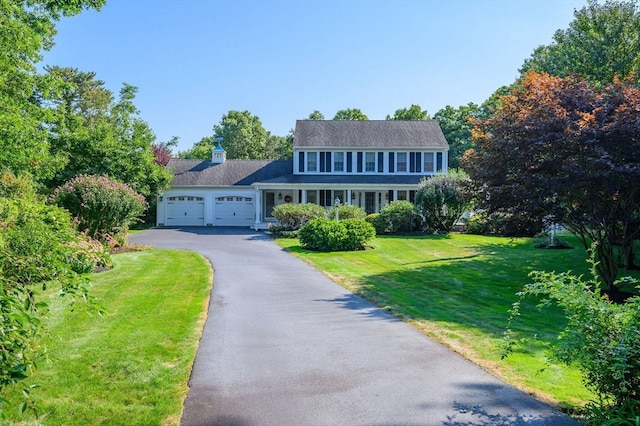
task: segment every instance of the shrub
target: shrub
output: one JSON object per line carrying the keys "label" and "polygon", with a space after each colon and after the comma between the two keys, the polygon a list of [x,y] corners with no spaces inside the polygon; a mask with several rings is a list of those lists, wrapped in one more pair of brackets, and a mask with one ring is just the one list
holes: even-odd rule
{"label": "shrub", "polygon": [[425,225],[428,231],[439,233],[447,233],[451,231],[464,212],[468,210],[470,206],[470,198],[464,190],[464,182],[468,180],[467,176],[464,172],[458,171],[451,171],[447,174],[439,174],[435,176],[421,181],[416,196],[416,208],[424,219]]}
{"label": "shrub", "polygon": [[380,213],[379,219],[384,227],[385,232],[395,233],[412,232],[418,229],[420,224],[420,218],[415,210],[415,206],[408,201],[402,200],[391,202],[383,207]]}
{"label": "shrub", "polygon": [[483,212],[472,215],[466,226],[466,232],[473,234],[486,235],[497,235],[510,237],[533,236],[539,233],[543,228],[542,221],[538,219],[519,214],[497,212],[489,214]]}
{"label": "shrub", "polygon": [[375,230],[378,235],[385,233],[387,228],[386,224],[383,221],[379,213],[371,213],[365,217],[365,220],[373,226]]}
{"label": "shrub", "polygon": [[[50,286],[58,286],[62,295],[69,294],[78,298],[86,299],[88,294],[83,279],[79,274],[92,270],[98,261],[108,263],[108,255],[103,252],[101,243],[96,247],[89,247],[91,240],[79,234],[72,222],[69,212],[57,206],[49,205],[36,193],[34,185],[28,178],[16,178],[5,172],[0,178],[0,335],[2,339],[2,355],[0,359],[0,393],[8,385],[17,383],[27,378],[44,350],[38,342],[42,326],[41,317],[46,311],[46,304],[36,299],[36,294],[32,289],[37,285],[43,288]],[[25,387],[24,392],[28,396],[29,389]]]}
{"label": "shrub", "polygon": [[289,230],[297,230],[308,221],[314,218],[326,217],[327,212],[325,208],[319,205],[312,203],[299,204],[287,203],[278,205],[274,209],[272,215],[278,220],[279,224]]}
{"label": "shrub", "polygon": [[148,205],[143,197],[125,184],[104,176],[79,175],[56,189],[51,198],[57,204],[65,208],[76,218],[79,230],[94,238],[104,242],[109,238],[114,237],[121,245],[125,243],[126,235],[130,225],[138,220]]}
{"label": "shrub", "polygon": [[[552,347],[552,355],[562,362],[569,364],[575,362],[581,371],[585,385],[598,395],[600,402],[593,406],[591,415],[595,415],[594,407],[608,407],[611,413],[635,411],[636,415],[640,406],[640,296],[632,297],[622,304],[613,303],[599,290],[600,284],[594,267],[591,272],[592,278],[586,281],[569,273],[559,273],[534,271],[530,275],[533,280],[520,294],[521,298],[533,296],[542,298],[541,307],[553,302],[563,309],[568,319],[568,323],[560,335],[557,344]],[[514,350],[516,344],[509,331],[506,335],[506,355]],[[520,314],[521,301],[517,301],[511,311],[512,317]],[[627,278],[622,279],[627,284],[638,284],[637,280]],[[634,424],[622,422],[613,424]],[[624,284],[618,280],[617,285]]]}
{"label": "shrub", "polygon": [[[367,215],[364,209],[354,205],[342,204],[337,208],[338,212],[338,216],[339,220],[352,219],[364,219]],[[336,211],[336,207],[332,207],[327,214],[328,219],[335,219]]]}
{"label": "shrub", "polygon": [[317,251],[350,251],[363,248],[365,244],[375,236],[375,230],[372,225],[363,220],[357,219],[347,219],[343,221],[337,221],[324,218],[316,218],[307,222],[299,231],[299,237],[301,245],[307,249]]}

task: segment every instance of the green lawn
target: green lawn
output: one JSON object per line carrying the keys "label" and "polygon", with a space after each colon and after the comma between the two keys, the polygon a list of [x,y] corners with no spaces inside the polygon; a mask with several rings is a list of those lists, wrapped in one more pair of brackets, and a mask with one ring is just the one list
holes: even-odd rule
{"label": "green lawn", "polygon": [[519,347],[516,353],[501,361],[500,345],[508,319],[508,310],[517,298],[516,294],[529,279],[527,275],[532,270],[563,271],[571,270],[577,274],[588,274],[587,254],[570,235],[564,238],[576,248],[567,250],[535,249],[530,238],[517,239],[459,234],[446,236],[381,236],[376,239],[371,250],[352,252],[320,253],[303,250],[296,239],[277,239],[278,244],[322,271],[338,283],[413,325],[431,337],[454,349],[494,374],[544,400],[562,407],[580,405],[593,397],[582,385],[578,369],[548,363],[545,350],[565,321],[560,311],[553,309],[538,312],[532,299],[522,310],[524,314],[513,326],[519,337],[536,336],[535,345]]}
{"label": "green lawn", "polygon": [[52,294],[47,295],[51,313],[46,323],[49,331],[48,348],[48,361],[41,362],[35,376],[27,383],[39,386],[32,392],[40,415],[39,419],[32,413],[22,416],[16,412],[21,396],[15,389],[9,395],[10,405],[5,407],[5,417],[1,424],[90,425],[136,424],[141,425],[179,424],[183,401],[188,390],[187,383],[204,322],[212,278],[211,266],[204,258],[193,252],[155,249],[114,255],[115,269],[93,275],[90,291],[108,312],[103,316],[89,315],[83,310],[69,311],[67,301]]}

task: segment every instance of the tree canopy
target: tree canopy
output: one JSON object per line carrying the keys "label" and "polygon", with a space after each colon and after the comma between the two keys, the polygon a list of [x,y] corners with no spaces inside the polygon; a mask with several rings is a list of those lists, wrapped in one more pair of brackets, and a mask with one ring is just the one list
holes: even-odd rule
{"label": "tree canopy", "polygon": [[501,97],[500,106],[489,118],[474,120],[472,136],[476,146],[465,154],[461,163],[471,178],[481,206],[491,211],[516,211],[558,222],[580,238],[586,249],[592,250],[591,242],[595,242],[593,254],[597,263],[598,272],[607,287],[611,287],[616,279],[621,252],[614,250],[615,245],[630,245],[638,235],[637,221],[640,210],[640,118],[640,88],[633,84],[617,80],[601,88],[576,77],[561,78],[529,72],[511,93]]}
{"label": "tree canopy", "polygon": [[291,133],[285,137],[271,135],[263,126],[258,116],[253,115],[250,111],[239,111],[231,110],[223,116],[219,124],[214,125],[214,135],[205,137],[193,145],[191,149],[179,153],[180,158],[191,159],[211,159],[211,149],[216,147],[219,143],[225,151],[228,159],[291,159],[293,154],[293,137]]}
{"label": "tree canopy", "polygon": [[332,120],[368,120],[368,118],[360,109],[354,108],[348,108],[346,109],[342,109],[337,112]]}
{"label": "tree canopy", "polygon": [[449,167],[453,169],[460,167],[459,159],[464,153],[468,149],[472,147],[471,136],[472,123],[468,120],[472,118],[480,118],[482,109],[474,103],[470,103],[456,108],[448,106],[436,112],[433,118],[437,120],[449,145]]}
{"label": "tree canopy", "polygon": [[413,104],[408,108],[403,108],[396,110],[393,116],[387,115],[385,119],[388,120],[425,120],[429,119],[429,115],[427,111],[422,109],[419,105]]}
{"label": "tree canopy", "polygon": [[70,16],[89,8],[98,9],[104,4],[104,0],[80,0],[69,2],[34,0],[0,1],[0,26],[2,33],[0,40],[0,117],[0,139],[2,146],[0,153],[0,169],[19,174],[27,173],[42,176],[50,177],[61,163],[49,153],[46,126],[42,126],[47,120],[46,99],[56,94],[57,82],[38,74],[36,65],[42,58],[42,50],[49,50],[53,45],[53,38],[56,33],[55,22],[62,16]]}
{"label": "tree canopy", "polygon": [[562,77],[577,74],[595,83],[604,84],[612,83],[615,76],[622,80],[640,71],[640,12],[635,1],[606,1],[603,5],[594,0],[588,0],[586,6],[574,12],[574,19],[566,30],[559,30],[555,33],[551,44],[538,47],[524,63],[521,70],[523,74],[529,71],[545,72],[551,75]]}

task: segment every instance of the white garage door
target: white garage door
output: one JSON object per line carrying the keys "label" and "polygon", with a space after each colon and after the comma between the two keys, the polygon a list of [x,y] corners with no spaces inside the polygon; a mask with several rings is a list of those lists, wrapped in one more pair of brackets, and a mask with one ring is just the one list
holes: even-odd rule
{"label": "white garage door", "polygon": [[215,204],[215,226],[252,226],[254,222],[254,205],[253,198],[232,196],[228,196],[226,197],[216,197]]}
{"label": "white garage door", "polygon": [[167,217],[166,226],[204,226],[204,197],[182,196],[167,197]]}

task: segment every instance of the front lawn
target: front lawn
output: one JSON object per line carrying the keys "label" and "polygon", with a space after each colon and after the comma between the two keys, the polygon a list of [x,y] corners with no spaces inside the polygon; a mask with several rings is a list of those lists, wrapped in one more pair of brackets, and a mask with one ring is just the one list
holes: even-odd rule
{"label": "front lawn", "polygon": [[46,322],[49,332],[47,361],[41,362],[35,376],[27,383],[39,386],[32,391],[40,418],[28,411],[23,417],[17,413],[21,395],[16,388],[10,390],[2,424],[91,425],[179,425],[183,402],[188,390],[187,383],[204,322],[212,278],[211,266],[201,255],[186,251],[152,249],[114,255],[115,269],[93,275],[91,293],[108,312],[103,316],[89,315],[83,310],[69,311],[68,301],[53,294],[46,294],[51,313]]}
{"label": "front lawn", "polygon": [[594,397],[583,386],[577,369],[547,362],[545,350],[565,321],[561,311],[552,308],[539,312],[533,299],[523,306],[523,316],[511,327],[521,336],[536,337],[535,344],[519,347],[516,353],[501,361],[500,345],[508,319],[508,311],[517,299],[516,294],[529,279],[527,275],[533,270],[562,271],[572,270],[575,274],[588,274],[585,252],[570,235],[564,238],[576,248],[567,250],[535,249],[530,238],[517,239],[459,234],[447,236],[378,236],[371,250],[351,252],[320,253],[303,250],[296,239],[277,239],[278,244],[322,271],[341,285],[411,324],[436,340],[452,348],[506,381],[548,402],[564,407],[580,405]]}

